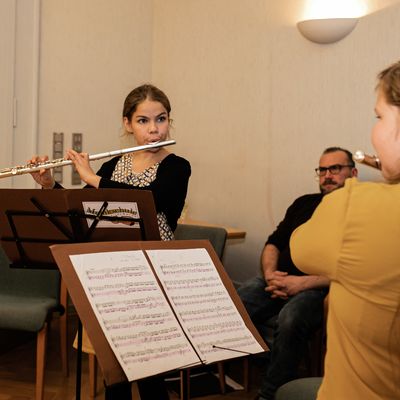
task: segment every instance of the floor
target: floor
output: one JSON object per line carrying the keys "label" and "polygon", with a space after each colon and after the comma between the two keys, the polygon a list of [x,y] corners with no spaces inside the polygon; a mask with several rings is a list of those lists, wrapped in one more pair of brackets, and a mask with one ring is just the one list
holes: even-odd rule
{"label": "floor", "polygon": [[[0,331],[0,400],[33,400],[35,384],[35,354],[36,336],[31,334],[23,334],[19,332]],[[70,363],[70,372],[69,377],[64,377],[61,371],[61,364],[59,353],[58,321],[56,320],[52,323],[49,335],[45,382],[45,400],[69,400],[75,399],[76,365],[76,353],[71,344],[69,357]],[[192,398],[196,400],[227,400],[232,399],[251,400],[255,398],[259,372],[256,367],[251,367],[250,391],[237,390],[224,394],[218,394]],[[243,360],[240,359],[226,363],[226,372],[239,383],[243,383]],[[83,356],[82,373],[81,396],[82,400],[90,399],[89,392],[87,356]],[[76,329],[76,318],[72,315],[69,319],[69,338],[72,343]],[[101,376],[98,383],[98,393],[95,399],[104,399]],[[176,400],[180,398],[176,393],[170,392],[170,400]],[[139,399],[134,385],[133,387],[134,400]]]}

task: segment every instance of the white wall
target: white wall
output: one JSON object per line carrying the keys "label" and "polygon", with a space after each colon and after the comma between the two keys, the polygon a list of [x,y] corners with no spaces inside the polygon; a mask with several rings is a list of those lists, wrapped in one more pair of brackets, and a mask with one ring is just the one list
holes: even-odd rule
{"label": "white wall", "polygon": [[[193,169],[188,198],[188,216],[195,218],[241,228],[247,231],[247,239],[229,242],[223,263],[234,280],[241,281],[257,273],[260,252],[267,236],[281,219],[288,205],[299,195],[318,190],[312,173],[322,150],[331,145],[371,151],[369,132],[374,121],[373,111],[375,78],[377,73],[388,64],[398,59],[400,7],[397,1],[367,0],[370,14],[362,18],[353,32],[344,40],[332,45],[319,45],[306,41],[294,26],[302,16],[304,1],[241,0],[117,0],[42,0],[42,45],[40,99],[40,152],[50,152],[50,136],[53,131],[84,132],[84,148],[92,153],[116,148],[122,102],[129,89],[149,79],[169,94],[173,107],[175,151],[190,160]],[[378,179],[379,174],[361,166],[361,179]]]}

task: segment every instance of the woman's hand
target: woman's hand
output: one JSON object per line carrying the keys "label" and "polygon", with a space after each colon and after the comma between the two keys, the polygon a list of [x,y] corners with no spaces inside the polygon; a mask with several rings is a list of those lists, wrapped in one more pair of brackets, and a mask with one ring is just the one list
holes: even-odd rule
{"label": "woman's hand", "polygon": [[[38,171],[32,172],[30,173],[34,180],[45,189],[51,189],[55,186],[55,181],[50,170],[51,169],[41,169]],[[43,162],[48,161],[48,156],[40,156],[34,155],[29,161],[28,159],[28,164],[37,164]]]}
{"label": "woman's hand", "polygon": [[79,153],[71,149],[66,152],[66,158],[72,161],[76,169],[82,180],[87,184],[98,189],[101,178],[95,174],[93,170],[90,166],[89,157],[88,153]]}

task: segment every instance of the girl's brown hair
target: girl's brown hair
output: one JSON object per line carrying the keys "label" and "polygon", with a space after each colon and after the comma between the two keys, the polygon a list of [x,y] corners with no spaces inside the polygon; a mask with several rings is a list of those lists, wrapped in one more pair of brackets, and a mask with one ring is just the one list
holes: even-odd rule
{"label": "girl's brown hair", "polygon": [[132,90],[125,99],[122,116],[127,118],[130,121],[139,104],[147,99],[152,101],[156,101],[161,103],[167,111],[169,116],[171,109],[170,103],[168,98],[165,93],[153,85],[149,84],[144,84]]}

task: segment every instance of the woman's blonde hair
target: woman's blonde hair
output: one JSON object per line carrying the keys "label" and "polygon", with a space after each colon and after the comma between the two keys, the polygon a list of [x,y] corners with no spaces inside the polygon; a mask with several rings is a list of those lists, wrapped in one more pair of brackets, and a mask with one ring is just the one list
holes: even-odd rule
{"label": "woman's blonde hair", "polygon": [[385,97],[387,102],[400,108],[400,60],[388,67],[378,74],[378,82],[377,89],[381,90]]}

